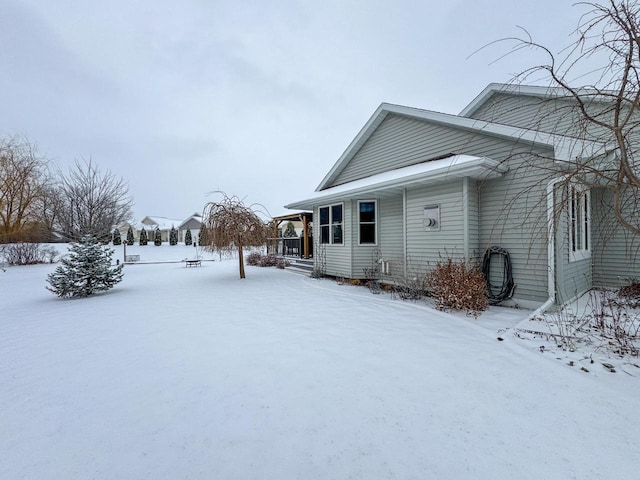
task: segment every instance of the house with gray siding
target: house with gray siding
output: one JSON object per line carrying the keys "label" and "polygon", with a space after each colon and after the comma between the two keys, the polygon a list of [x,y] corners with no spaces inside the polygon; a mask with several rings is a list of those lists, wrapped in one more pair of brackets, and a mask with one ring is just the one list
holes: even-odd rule
{"label": "house with gray siding", "polygon": [[604,158],[611,154],[602,138],[572,137],[572,109],[564,107],[565,98],[546,88],[491,84],[459,116],[386,103],[381,104],[319,184],[314,193],[285,207],[313,211],[314,267],[326,275],[363,279],[375,268],[387,283],[423,275],[445,258],[480,260],[489,247],[499,247],[509,253],[515,287],[507,304],[529,307],[566,302],[596,286],[617,286],[627,278],[640,276],[634,253],[635,240],[605,220],[608,191],[563,183],[560,165],[577,157]]}

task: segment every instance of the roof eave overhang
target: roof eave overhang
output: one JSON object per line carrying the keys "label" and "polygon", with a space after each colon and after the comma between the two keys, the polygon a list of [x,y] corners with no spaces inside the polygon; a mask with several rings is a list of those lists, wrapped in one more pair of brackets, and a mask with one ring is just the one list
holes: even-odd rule
{"label": "roof eave overhang", "polygon": [[383,197],[401,193],[403,189],[419,185],[424,186],[464,177],[485,180],[502,176],[506,171],[506,167],[496,160],[484,157],[471,157],[471,159],[457,164],[455,161],[449,162],[435,169],[411,174],[393,179],[376,181],[374,175],[371,181],[361,184],[364,179],[355,181],[320,191],[313,197],[286,205],[285,208],[311,210],[318,205],[364,197]]}

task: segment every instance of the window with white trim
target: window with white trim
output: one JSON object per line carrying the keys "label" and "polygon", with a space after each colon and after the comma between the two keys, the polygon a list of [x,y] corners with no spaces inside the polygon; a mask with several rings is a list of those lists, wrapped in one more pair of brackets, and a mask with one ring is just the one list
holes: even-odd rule
{"label": "window with white trim", "polygon": [[569,247],[570,261],[575,261],[590,257],[590,240],[591,214],[590,201],[590,191],[571,184],[569,187],[568,203],[569,229]]}
{"label": "window with white trim", "polygon": [[343,244],[343,204],[336,204],[319,208],[320,232],[320,244]]}
{"label": "window with white trim", "polygon": [[376,245],[376,201],[358,201],[359,240],[359,244],[364,245],[368,244],[371,245]]}

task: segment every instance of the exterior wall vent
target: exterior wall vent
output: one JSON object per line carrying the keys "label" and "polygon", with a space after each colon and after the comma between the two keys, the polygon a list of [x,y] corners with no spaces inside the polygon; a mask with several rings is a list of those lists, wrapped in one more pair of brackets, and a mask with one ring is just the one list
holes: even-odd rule
{"label": "exterior wall vent", "polygon": [[440,230],[440,205],[433,205],[424,207],[423,222],[424,227],[428,231],[435,231]]}

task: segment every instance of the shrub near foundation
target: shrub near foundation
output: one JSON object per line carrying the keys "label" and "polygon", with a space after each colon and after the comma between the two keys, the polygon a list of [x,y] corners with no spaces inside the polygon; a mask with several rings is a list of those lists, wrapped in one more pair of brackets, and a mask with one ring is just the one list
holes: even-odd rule
{"label": "shrub near foundation", "polygon": [[479,268],[470,262],[462,261],[455,262],[450,258],[444,261],[437,263],[435,269],[427,276],[427,283],[430,289],[437,308],[441,310],[464,310],[476,316],[487,308],[488,303],[485,278]]}

